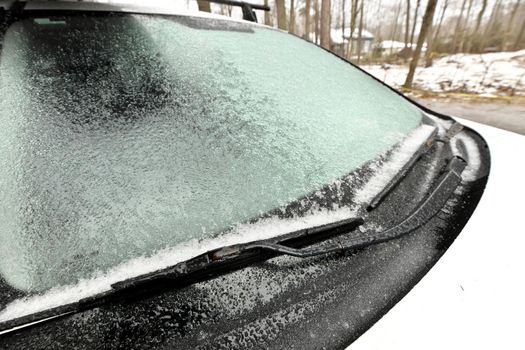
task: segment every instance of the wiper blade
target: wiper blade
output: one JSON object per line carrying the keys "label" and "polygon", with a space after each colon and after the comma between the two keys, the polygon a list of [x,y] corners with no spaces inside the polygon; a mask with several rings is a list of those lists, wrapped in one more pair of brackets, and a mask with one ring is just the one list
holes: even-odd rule
{"label": "wiper blade", "polygon": [[[380,232],[366,231],[358,236],[342,238],[341,235],[351,232],[364,223],[363,218],[352,218],[320,226],[292,232],[272,239],[225,247],[213,250],[171,267],[113,284],[112,289],[106,292],[82,299],[77,302],[64,305],[11,320],[0,324],[0,335],[26,326],[94,308],[105,304],[155,295],[163,292],[180,288],[240,269],[256,262],[261,262],[282,254],[303,258],[358,249],[399,238],[411,232],[425,224],[441,210],[461,181],[461,174],[467,163],[459,157],[454,157],[449,162],[446,170],[430,193],[425,197],[411,214],[393,227]],[[337,242],[313,247],[311,245],[337,236],[340,238]]]}
{"label": "wiper blade", "polygon": [[[275,252],[267,251],[250,251],[237,256],[219,260],[214,258],[214,254],[223,248],[219,248],[205,253],[170,267],[113,284],[110,290],[80,300],[76,302],[63,305],[38,312],[0,323],[0,335],[39,323],[87,310],[107,304],[156,295],[167,291],[177,289],[240,269],[251,264],[264,261],[279,255]],[[285,234],[267,241],[298,248],[319,242],[335,236],[353,231],[364,222],[362,218],[350,218],[343,220],[315,227],[300,230]]]}
{"label": "wiper blade", "polygon": [[338,241],[332,244],[319,247],[310,247],[299,249],[267,241],[259,241],[236,246],[225,247],[217,251],[213,254],[213,258],[217,260],[223,259],[233,255],[240,254],[244,252],[259,249],[266,250],[281,254],[303,258],[332,253],[353,250],[395,239],[411,232],[421,226],[438,213],[461,181],[461,174],[466,166],[466,162],[462,159],[454,156],[447,166],[447,170],[431,193],[424,199],[411,214],[398,224],[390,228],[383,231],[373,233],[367,232],[360,236]]}

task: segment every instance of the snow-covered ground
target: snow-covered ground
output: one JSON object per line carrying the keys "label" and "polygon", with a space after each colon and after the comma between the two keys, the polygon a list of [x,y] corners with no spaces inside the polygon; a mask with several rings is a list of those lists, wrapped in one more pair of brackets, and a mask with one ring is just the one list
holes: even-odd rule
{"label": "snow-covered ground", "polygon": [[[525,95],[525,50],[520,51],[479,54],[456,54],[434,60],[433,65],[427,68],[421,66],[417,68],[413,88],[429,91],[440,92],[455,92],[474,93],[487,96]],[[408,71],[408,65],[363,65],[362,68],[381,80],[392,86],[399,87],[403,85]]]}

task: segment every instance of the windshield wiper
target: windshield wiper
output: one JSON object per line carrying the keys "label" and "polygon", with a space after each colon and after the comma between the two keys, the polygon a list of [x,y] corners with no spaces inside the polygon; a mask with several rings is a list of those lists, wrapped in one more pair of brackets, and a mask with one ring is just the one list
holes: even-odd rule
{"label": "windshield wiper", "polygon": [[[391,228],[381,231],[366,231],[350,238],[347,234],[353,231],[364,223],[363,218],[351,218],[320,226],[296,231],[271,239],[224,247],[210,251],[171,267],[113,284],[110,290],[72,303],[13,319],[0,324],[0,335],[47,320],[80,312],[110,303],[156,295],[166,291],[177,289],[227,273],[240,269],[254,263],[264,261],[279,255],[289,255],[303,258],[359,249],[398,238],[411,232],[425,224],[441,210],[461,181],[461,174],[467,163],[459,157],[453,157],[448,163],[445,172],[439,177],[436,185],[428,195],[418,204],[413,212]],[[324,242],[332,238],[336,242]],[[312,244],[323,242],[313,248]]]}

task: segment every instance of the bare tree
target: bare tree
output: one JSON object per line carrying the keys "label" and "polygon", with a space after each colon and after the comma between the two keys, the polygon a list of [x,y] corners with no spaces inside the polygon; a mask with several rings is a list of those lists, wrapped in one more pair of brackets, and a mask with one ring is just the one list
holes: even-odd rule
{"label": "bare tree", "polygon": [[464,26],[462,27],[461,34],[460,46],[459,47],[460,52],[465,52],[465,42],[468,30],[468,24],[470,19],[471,11],[473,3],[473,0],[469,0],[469,3],[466,16],[465,17]]}
{"label": "bare tree", "polygon": [[199,11],[206,12],[211,12],[210,2],[206,1],[197,1],[198,5],[198,7]]}
{"label": "bare tree", "polygon": [[288,30],[286,12],[284,0],[275,0],[276,4],[277,14],[277,19],[278,27],[279,29],[287,31]]}
{"label": "bare tree", "polygon": [[[341,29],[342,41],[344,44],[345,38],[345,28],[346,24],[345,11],[345,6],[346,2],[347,1],[343,0],[341,2],[341,16],[342,14],[341,23]],[[344,56],[345,52],[345,48],[343,44],[343,51],[342,53]]]}
{"label": "bare tree", "polygon": [[330,49],[330,45],[331,13],[331,0],[321,0],[321,36],[320,45],[326,49]]}
{"label": "bare tree", "polygon": [[434,47],[439,37],[440,31],[441,30],[446,11],[448,7],[449,1],[445,0],[442,6],[441,11],[440,18],[438,22],[437,26],[432,27],[428,35],[431,35],[428,40],[427,45],[427,49],[425,53],[425,67],[429,67],[432,66],[432,58]]}
{"label": "bare tree", "polygon": [[314,15],[315,27],[315,43],[318,44],[319,42],[320,31],[320,27],[319,22],[320,24],[319,5],[319,0],[315,0],[315,11]]}
{"label": "bare tree", "polygon": [[350,59],[352,55],[353,51],[353,37],[357,24],[356,25],[357,21],[358,10],[359,0],[351,0],[351,4],[350,23],[350,35],[346,55],[348,59]]}
{"label": "bare tree", "polygon": [[359,27],[357,41],[357,64],[359,65],[360,63],[362,47],[362,36],[363,26],[364,6],[364,1],[361,1],[360,12]]}
{"label": "bare tree", "polygon": [[305,19],[304,23],[305,31],[303,37],[309,40],[310,40],[310,16],[311,4],[311,0],[306,0],[305,3]]}
{"label": "bare tree", "polygon": [[514,45],[514,49],[516,50],[518,49],[524,35],[525,31],[525,18],[524,18],[521,25],[520,30],[517,37],[515,42]]}
{"label": "bare tree", "polygon": [[474,32],[476,33],[479,31],[482,19],[487,7],[487,0],[483,0],[482,2],[482,6],[479,12],[477,17],[476,26]]}
{"label": "bare tree", "polygon": [[421,29],[418,38],[417,45],[412,58],[406,80],[403,86],[406,88],[411,88],[416,69],[424,42],[431,26],[432,26],[433,19],[437,2],[437,0],[429,0],[427,5],[421,26]]}
{"label": "bare tree", "polygon": [[289,32],[291,33],[295,33],[295,2],[294,0],[290,0],[290,5],[289,24]]}
{"label": "bare tree", "polygon": [[514,22],[516,13],[518,12],[520,4],[520,0],[517,0],[513,7],[511,11],[511,15],[506,31],[504,41],[505,41],[504,46],[505,49],[507,49],[511,46],[510,44],[510,40]]}
{"label": "bare tree", "polygon": [[[393,18],[394,23],[394,27],[392,33],[391,42],[392,40],[392,43],[396,38],[398,27],[398,19],[401,11],[401,7],[402,3],[401,0],[400,1],[396,10],[394,14],[394,20]],[[392,54],[392,50],[393,42],[389,52]]]}
{"label": "bare tree", "polygon": [[443,3],[441,15],[436,29],[434,33],[433,40],[434,41],[436,41],[438,39],[440,31],[442,27],[443,22],[445,15],[449,2],[448,0],[445,0],[444,5]]}
{"label": "bare tree", "polygon": [[[271,16],[270,15],[269,11],[264,11],[264,21],[265,25],[272,26]],[[264,0],[264,5],[267,6],[268,6],[268,0]]]}
{"label": "bare tree", "polygon": [[417,21],[419,8],[420,6],[421,0],[417,0],[416,4],[414,17],[413,22],[410,39],[410,46],[412,47],[414,41],[414,37]]}
{"label": "bare tree", "polygon": [[405,29],[404,38],[404,42],[405,48],[408,48],[409,40],[410,19],[410,0],[405,0],[407,1],[406,16]]}
{"label": "bare tree", "polygon": [[452,46],[452,52],[455,53],[457,52],[458,41],[460,33],[460,29],[462,24],[463,13],[465,9],[466,3],[467,0],[463,0],[461,8],[460,13],[456,21],[455,30],[454,30]]}
{"label": "bare tree", "polygon": [[518,12],[520,4],[520,0],[517,0],[513,7],[511,11],[511,16],[508,25],[507,30],[508,34],[512,30],[516,13]]}
{"label": "bare tree", "polygon": [[501,0],[496,0],[492,9],[490,17],[488,22],[485,28],[484,33],[481,37],[479,41],[479,51],[484,52],[487,40],[488,37],[492,37],[496,32],[497,27],[499,23],[499,16],[501,5]]}
{"label": "bare tree", "polygon": [[433,34],[433,32],[437,29],[432,25],[427,35],[428,36],[427,43],[427,49],[425,52],[425,58],[424,56],[425,65],[424,63],[425,68],[431,67],[433,63],[433,61],[432,52],[435,38]]}
{"label": "bare tree", "polygon": [[471,34],[465,51],[467,52],[471,52],[472,48],[473,42],[474,37],[479,36],[479,32],[481,25],[482,20],[487,7],[487,0],[482,0],[482,4],[477,16],[475,28]]}

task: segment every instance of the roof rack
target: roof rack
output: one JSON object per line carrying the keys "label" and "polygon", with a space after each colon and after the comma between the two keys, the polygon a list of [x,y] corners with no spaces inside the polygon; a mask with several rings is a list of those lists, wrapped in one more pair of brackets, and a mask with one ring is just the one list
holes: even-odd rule
{"label": "roof rack", "polygon": [[242,1],[228,0],[200,0],[215,3],[228,5],[233,6],[238,6],[242,8],[243,15],[243,19],[249,21],[253,22],[257,22],[257,18],[256,14],[254,10],[257,9],[257,10],[270,11],[270,7],[265,5],[253,4]]}

